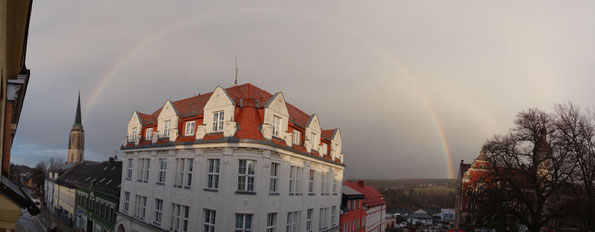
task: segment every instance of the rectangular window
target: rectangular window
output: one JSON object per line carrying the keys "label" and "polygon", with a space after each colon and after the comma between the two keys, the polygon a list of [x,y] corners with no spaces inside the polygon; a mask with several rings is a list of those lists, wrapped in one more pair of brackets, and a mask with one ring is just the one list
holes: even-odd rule
{"label": "rectangular window", "polygon": [[278,191],[278,175],[279,165],[280,164],[272,162],[274,163],[271,163],[270,176],[270,183],[269,192],[272,193],[277,193]]}
{"label": "rectangular window", "polygon": [[309,179],[308,192],[310,193],[314,193],[314,186],[315,174],[315,170],[310,170],[309,175]]}
{"label": "rectangular window", "polygon": [[326,143],[322,143],[322,148],[321,146],[320,152],[323,154],[327,154],[327,145]]}
{"label": "rectangular window", "polygon": [[294,194],[298,195],[301,194],[301,178],[303,169],[304,168],[295,166],[291,166],[290,169],[290,173],[289,192],[290,194]]}
{"label": "rectangular window", "polygon": [[218,189],[219,177],[220,171],[219,167],[220,161],[219,159],[208,159],[208,173],[207,188],[210,189]]}
{"label": "rectangular window", "polygon": [[188,230],[189,206],[180,205],[178,204],[172,203],[172,220],[170,226],[170,230],[178,232],[187,232]]}
{"label": "rectangular window", "polygon": [[159,161],[159,170],[158,183],[165,183],[166,174],[167,164],[167,158],[160,158]]}
{"label": "rectangular window", "polygon": [[193,164],[193,159],[187,159],[186,176],[186,187],[190,187],[192,183]]}
{"label": "rectangular window", "polygon": [[145,167],[143,180],[144,182],[148,182],[149,177],[150,163],[150,159],[145,159]]}
{"label": "rectangular window", "polygon": [[195,134],[195,121],[190,121],[192,122],[186,122],[185,127],[185,136],[191,136]]}
{"label": "rectangular window", "polygon": [[278,136],[279,136],[281,127],[281,118],[275,115],[273,115],[273,135]]}
{"label": "rectangular window", "polygon": [[137,177],[137,181],[141,181],[143,180],[144,170],[145,165],[144,164],[144,158],[140,158],[139,157],[138,162]]}
{"label": "rectangular window", "polygon": [[175,182],[174,187],[179,187],[181,188],[184,182],[183,180],[184,178],[185,160],[184,158],[176,158],[176,169]]}
{"label": "rectangular window", "polygon": [[132,128],[131,141],[136,141],[137,133],[137,128],[135,127]]}
{"label": "rectangular window", "polygon": [[156,199],[155,204],[155,224],[160,225],[162,220],[163,206],[163,200],[160,199]]}
{"label": "rectangular window", "polygon": [[224,111],[213,112],[213,118],[212,131],[223,131],[224,119]]}
{"label": "rectangular window", "polygon": [[132,178],[133,166],[133,159],[128,159],[127,175],[126,176],[127,179],[131,179]]}
{"label": "rectangular window", "polygon": [[236,221],[235,232],[248,232],[252,231],[252,215],[250,214],[236,214]]}
{"label": "rectangular window", "polygon": [[277,213],[269,213],[267,216],[267,223],[266,232],[276,232],[276,225],[277,217]]}
{"label": "rectangular window", "polygon": [[335,226],[335,220],[336,210],[336,206],[332,206],[331,211],[331,215],[330,222],[331,226]]}
{"label": "rectangular window", "polygon": [[146,130],[145,139],[148,140],[152,140],[153,132],[153,128],[149,128],[147,129]]}
{"label": "rectangular window", "polygon": [[337,178],[338,180],[337,176],[334,176],[332,182],[333,180],[332,186],[332,190],[333,194],[337,194],[337,187],[338,183],[336,182],[338,182]]}
{"label": "rectangular window", "polygon": [[255,169],[255,165],[256,161],[254,160],[239,160],[238,181],[238,186],[237,190],[240,191],[248,191],[252,192],[254,191]]}
{"label": "rectangular window", "polygon": [[215,230],[215,223],[216,211],[212,210],[205,209],[204,212],[205,217],[204,224],[204,232],[214,232]]}
{"label": "rectangular window", "polygon": [[164,125],[164,130],[163,134],[164,138],[170,137],[169,136],[170,134],[171,120],[166,120]]}
{"label": "rectangular window", "polygon": [[146,211],[146,199],[148,199],[144,196],[138,195],[136,195],[135,200],[136,207],[135,214],[134,216],[142,220],[144,220]]}
{"label": "rectangular window", "polygon": [[288,212],[287,217],[286,232],[299,232],[299,224],[300,211],[296,211],[294,212]]}
{"label": "rectangular window", "polygon": [[317,138],[317,134],[315,132],[311,132],[312,147],[314,150],[318,150],[318,146],[320,142]]}
{"label": "rectangular window", "polygon": [[309,209],[307,210],[306,225],[306,230],[307,232],[311,232],[313,228],[312,227],[313,210],[314,209]]}
{"label": "rectangular window", "polygon": [[321,232],[324,228],[323,220],[324,216],[323,208],[320,208],[319,211],[319,229]]}
{"label": "rectangular window", "polygon": [[328,187],[327,180],[328,182],[328,177],[327,173],[323,173],[325,172],[321,173],[321,195],[327,195],[328,193]]}
{"label": "rectangular window", "polygon": [[301,132],[297,130],[294,129],[293,131],[293,135],[292,140],[293,140],[293,144],[300,145],[301,136]]}
{"label": "rectangular window", "polygon": [[123,211],[126,212],[128,212],[129,208],[130,192],[124,192],[124,207]]}

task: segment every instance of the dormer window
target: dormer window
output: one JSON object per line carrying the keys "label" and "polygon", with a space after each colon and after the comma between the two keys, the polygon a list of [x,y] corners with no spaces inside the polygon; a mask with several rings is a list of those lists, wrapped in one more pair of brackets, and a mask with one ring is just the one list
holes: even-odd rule
{"label": "dormer window", "polygon": [[190,121],[192,122],[186,122],[185,129],[185,134],[186,136],[190,136],[195,134],[195,121]]}
{"label": "dormer window", "polygon": [[132,129],[131,141],[135,141],[136,139],[137,129],[138,128],[134,127]]}
{"label": "dormer window", "polygon": [[145,139],[148,140],[152,140],[153,130],[153,128],[149,128],[147,129],[146,130]]}
{"label": "dormer window", "polygon": [[215,131],[223,131],[224,117],[224,111],[213,112],[213,121],[212,130]]}
{"label": "dormer window", "polygon": [[293,130],[293,144],[299,145],[300,143],[301,132],[297,130]]}
{"label": "dormer window", "polygon": [[170,128],[171,120],[167,120],[163,123],[165,123],[164,126],[164,131],[163,133],[164,137],[169,137],[170,133]]}
{"label": "dormer window", "polygon": [[272,116],[274,116],[273,119],[273,135],[278,136],[279,136],[280,131],[281,127],[280,129],[281,125],[280,127],[281,122],[281,118],[275,115]]}
{"label": "dormer window", "polygon": [[317,134],[315,132],[311,132],[311,136],[313,148],[319,147],[318,146],[320,141],[317,138]]}
{"label": "dormer window", "polygon": [[327,152],[327,144],[325,143],[322,144],[321,152],[324,154],[328,153]]}

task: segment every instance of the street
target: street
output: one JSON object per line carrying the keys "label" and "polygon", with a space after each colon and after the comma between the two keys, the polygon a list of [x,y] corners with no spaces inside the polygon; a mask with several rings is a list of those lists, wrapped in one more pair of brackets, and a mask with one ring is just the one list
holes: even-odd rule
{"label": "street", "polygon": [[21,211],[21,215],[16,223],[22,227],[17,226],[17,231],[34,232],[42,232],[46,231],[41,225],[36,216],[32,216],[26,209],[22,209]]}

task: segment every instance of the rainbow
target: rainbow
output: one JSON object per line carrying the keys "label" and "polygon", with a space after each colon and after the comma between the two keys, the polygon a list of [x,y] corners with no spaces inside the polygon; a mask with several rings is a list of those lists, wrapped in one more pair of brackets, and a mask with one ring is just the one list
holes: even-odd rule
{"label": "rainbow", "polygon": [[399,67],[398,72],[405,78],[410,81],[416,90],[430,116],[434,128],[442,149],[444,158],[446,162],[446,170],[448,178],[454,178],[454,169],[451,152],[441,122],[432,105],[429,99],[415,80],[410,76],[405,67],[397,59],[386,52],[369,38],[365,35],[352,30],[348,30],[345,26],[340,25],[312,15],[304,15],[303,12],[285,12],[269,10],[243,8],[241,9],[228,9],[224,11],[214,11],[207,14],[194,16],[173,25],[148,37],[130,49],[114,62],[100,78],[92,91],[90,96],[86,102],[88,108],[85,114],[85,118],[90,113],[105,89],[117,75],[117,74],[128,61],[138,53],[156,41],[171,33],[183,28],[194,24],[207,22],[207,20],[228,15],[232,15],[240,13],[248,13],[253,14],[258,12],[262,13],[279,15],[284,17],[291,16],[306,21],[313,21],[317,23],[322,23],[361,39],[361,41],[373,48],[378,54],[382,55],[394,64],[395,67]]}

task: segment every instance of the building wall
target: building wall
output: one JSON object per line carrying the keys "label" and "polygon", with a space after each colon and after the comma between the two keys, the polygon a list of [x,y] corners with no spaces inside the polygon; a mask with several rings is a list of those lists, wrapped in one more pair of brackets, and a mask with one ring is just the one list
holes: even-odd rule
{"label": "building wall", "polygon": [[[83,230],[90,227],[95,231],[114,231],[116,219],[117,219],[116,213],[118,210],[118,206],[119,200],[111,196],[103,194],[99,192],[90,190],[86,188],[78,188],[76,194],[76,211],[77,213],[75,223],[75,228]],[[93,224],[88,225],[89,222]]]}
{"label": "building wall", "polygon": [[54,195],[57,195],[55,199],[55,205],[57,206],[56,209],[62,209],[66,211],[68,215],[68,219],[72,222],[73,222],[75,213],[75,204],[76,190],[62,185],[56,184],[54,187],[55,191]]}
{"label": "building wall", "polygon": [[380,232],[384,231],[385,227],[386,226],[384,222],[386,213],[386,205],[381,205],[373,207],[367,209],[366,224],[366,232]]}
{"label": "building wall", "polygon": [[[268,213],[277,212],[276,231],[284,231],[288,212],[300,211],[299,231],[305,231],[307,209],[313,209],[312,225],[315,232],[319,229],[320,208],[328,208],[324,221],[327,221],[327,228],[338,227],[343,175],[343,167],[266,145],[246,143],[219,143],[215,144],[196,144],[189,146],[180,145],[163,148],[128,150],[123,151],[123,165],[122,186],[120,198],[120,215],[116,227],[122,226],[128,231],[156,230],[160,228],[166,230],[171,227],[172,203],[190,206],[190,220],[189,231],[202,230],[204,219],[204,209],[216,210],[216,231],[234,231],[235,213],[253,214],[253,231],[265,231]],[[255,183],[254,193],[248,194],[237,192],[239,159],[256,160]],[[176,165],[176,158],[193,158],[193,180],[190,188],[173,187]],[[207,159],[220,159],[220,174],[219,189],[215,191],[207,191]],[[300,195],[289,195],[289,173],[291,165],[302,167]],[[279,194],[269,194],[270,172],[271,162],[280,163],[278,179]],[[138,158],[150,158],[150,176],[148,182],[138,181]],[[135,195],[147,196],[146,214],[144,219],[134,218]],[[156,183],[159,158],[167,158],[166,182],[162,185]],[[154,223],[156,198],[163,199],[163,218],[160,226]],[[321,172],[329,172],[327,184],[330,194],[321,196]],[[308,193],[308,177],[310,168],[316,171],[313,196]],[[129,159],[133,159],[134,165],[131,179],[126,178]],[[124,211],[126,191],[130,193],[129,208],[128,212]],[[335,190],[333,193],[333,181],[329,178],[333,176],[336,180]],[[335,216],[331,221],[332,206],[335,206]],[[330,226],[332,220],[336,226]]]}
{"label": "building wall", "polygon": [[363,198],[358,200],[347,200],[347,207],[349,207],[352,201],[357,205],[355,209],[349,209],[348,211],[341,215],[340,220],[340,226],[341,224],[340,232],[365,232],[366,226],[366,211],[363,205],[364,200]]}

